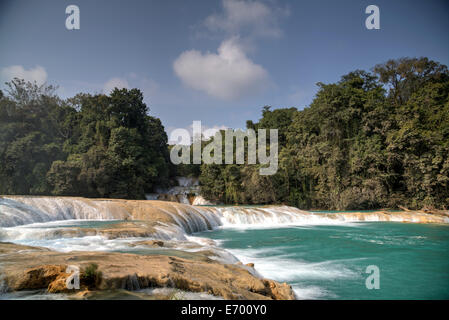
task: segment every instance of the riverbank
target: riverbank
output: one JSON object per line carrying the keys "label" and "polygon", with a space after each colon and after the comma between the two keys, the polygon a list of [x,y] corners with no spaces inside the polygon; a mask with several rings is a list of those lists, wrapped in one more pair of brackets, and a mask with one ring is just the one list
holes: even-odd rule
{"label": "riverbank", "polygon": [[[192,254],[193,258],[187,259],[173,256],[161,255],[143,255],[108,252],[78,252],[62,253],[43,248],[17,245],[10,243],[0,243],[1,265],[1,271],[4,290],[10,291],[33,290],[46,290],[50,293],[71,293],[75,291],[66,288],[66,281],[71,274],[66,272],[68,265],[75,265],[81,269],[81,290],[78,295],[88,296],[90,291],[122,289],[132,291],[148,288],[174,288],[190,292],[202,292],[228,299],[272,299],[293,300],[294,296],[291,287],[285,283],[281,284],[271,280],[258,278],[245,268],[239,265],[223,264],[213,260],[201,253]],[[93,284],[87,283],[84,276],[88,268],[93,265],[98,266],[98,278]]]}

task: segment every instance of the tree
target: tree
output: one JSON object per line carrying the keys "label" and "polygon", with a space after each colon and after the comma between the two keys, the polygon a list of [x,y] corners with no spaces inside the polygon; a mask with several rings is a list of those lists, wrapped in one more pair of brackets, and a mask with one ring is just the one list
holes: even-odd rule
{"label": "tree", "polygon": [[18,79],[7,82],[7,96],[0,98],[0,177],[2,182],[0,186],[0,192],[4,194],[48,194],[50,189],[44,177],[52,162],[63,158],[62,145],[64,138],[63,129],[60,124],[69,110],[63,106],[61,100],[54,94],[55,88],[51,86],[41,86]]}
{"label": "tree", "polygon": [[156,186],[167,185],[170,172],[166,134],[160,120],[149,115],[147,106],[143,102],[143,94],[137,89],[115,89],[110,96],[100,95],[79,94],[65,101],[56,96],[55,87],[44,85],[40,86],[17,79],[7,83],[7,96],[0,96],[0,180],[0,192],[6,194],[40,194],[71,195],[96,197],[142,198]]}
{"label": "tree", "polygon": [[[47,177],[55,187],[53,193],[62,195],[66,194],[81,193],[88,196],[97,197],[130,198],[144,198],[146,192],[150,192],[155,186],[162,186],[167,184],[169,175],[167,139],[164,129],[159,119],[147,115],[148,108],[143,102],[143,94],[137,89],[114,89],[110,96],[100,95],[79,95],[70,101],[79,111],[73,122],[79,126],[73,130],[73,135],[66,142],[65,147],[71,154],[66,163],[55,163]],[[84,191],[66,189],[55,183],[61,181],[76,181],[75,186],[83,186]],[[69,176],[64,177],[64,173]]]}
{"label": "tree", "polygon": [[403,58],[395,60],[390,60],[382,64],[376,65],[373,69],[374,73],[379,76],[380,82],[386,85],[390,88],[390,96],[396,105],[398,106],[406,103],[411,96],[422,84],[432,82],[443,82],[448,80],[448,71],[447,66],[441,64],[424,57],[420,58]]}
{"label": "tree", "polygon": [[[203,164],[200,179],[207,183],[204,196],[230,203],[285,203],[303,208],[338,209],[371,209],[404,205],[414,209],[424,207],[447,208],[449,197],[449,74],[446,66],[425,58],[403,58],[376,65],[371,73],[361,70],[356,70],[342,76],[340,82],[327,84],[318,83],[318,92],[310,106],[300,111],[293,108],[272,110],[268,105],[262,109],[262,117],[259,122],[247,121],[247,128],[256,130],[260,128],[279,129],[280,145],[278,172],[274,176],[262,177],[257,174],[257,165],[227,165],[221,169],[215,167],[213,173]],[[214,184],[214,179],[225,187],[219,189]]]}

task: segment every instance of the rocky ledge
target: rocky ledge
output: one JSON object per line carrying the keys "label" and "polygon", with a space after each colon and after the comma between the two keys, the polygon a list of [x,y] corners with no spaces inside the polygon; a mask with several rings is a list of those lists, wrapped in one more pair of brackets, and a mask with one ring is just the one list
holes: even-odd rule
{"label": "rocky ledge", "polygon": [[52,251],[44,248],[25,246],[9,243],[0,243],[0,280],[7,291],[33,290],[44,289],[51,293],[76,293],[67,289],[66,280],[71,275],[65,272],[70,264],[79,267],[81,272],[81,287],[82,295],[94,291],[123,289],[131,291],[146,288],[174,288],[191,292],[202,292],[228,299],[263,299],[290,300],[295,298],[291,286],[285,283],[281,284],[271,280],[260,278],[248,270],[248,266],[243,266],[236,264],[226,264],[210,259],[188,259],[175,256],[159,255],[141,255],[125,253],[101,252],[76,252],[64,253]]}

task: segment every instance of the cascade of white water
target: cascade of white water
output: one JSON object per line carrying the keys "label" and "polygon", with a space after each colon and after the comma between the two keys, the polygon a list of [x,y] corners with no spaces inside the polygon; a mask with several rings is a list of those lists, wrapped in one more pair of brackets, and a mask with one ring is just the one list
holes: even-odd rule
{"label": "cascade of white water", "polygon": [[192,207],[193,210],[203,217],[208,224],[208,229],[213,229],[218,227],[222,225],[223,224],[221,219],[215,208],[206,208]]}
{"label": "cascade of white water", "polygon": [[[92,199],[55,197],[35,197],[5,196],[0,198],[0,227],[9,227],[33,223],[61,220],[78,219],[98,220],[105,219],[138,219],[133,213],[134,207],[145,211],[145,207],[158,212],[165,216],[186,233],[191,233],[213,229],[220,226],[237,225],[255,225],[270,226],[294,224],[308,224],[339,223],[361,221],[433,222],[442,223],[449,223],[449,217],[426,214],[421,212],[350,212],[328,213],[316,213],[285,206],[247,207],[197,207],[183,204],[154,201],[143,201],[136,204],[118,200],[105,201]],[[152,219],[151,213],[147,218]]]}
{"label": "cascade of white water", "polygon": [[[266,225],[264,226],[312,222],[312,221],[316,220],[317,216],[313,215],[309,212],[285,206],[277,206],[275,207],[245,208],[246,207],[229,207],[219,208],[215,209],[221,214],[223,225]],[[327,219],[323,219],[324,222]]]}
{"label": "cascade of white water", "polygon": [[308,211],[304,211],[293,207],[283,206],[268,206],[255,208],[251,207],[222,207],[210,208],[217,212],[221,219],[222,224],[226,226],[242,226],[255,225],[268,227],[272,226],[298,224],[333,224],[364,221],[369,222],[383,221],[402,222],[427,223],[449,223],[449,216],[434,215],[421,212],[389,212],[385,211],[371,212],[348,212],[326,213],[317,213]]}
{"label": "cascade of white water", "polygon": [[81,219],[86,219],[90,220],[95,219],[99,220],[104,219],[114,219],[126,217],[127,213],[116,210],[113,212],[106,206],[100,206],[93,201],[87,199],[77,198],[41,197],[23,197],[16,196],[12,197],[0,197],[0,227],[7,227],[39,222],[44,222],[60,220]]}

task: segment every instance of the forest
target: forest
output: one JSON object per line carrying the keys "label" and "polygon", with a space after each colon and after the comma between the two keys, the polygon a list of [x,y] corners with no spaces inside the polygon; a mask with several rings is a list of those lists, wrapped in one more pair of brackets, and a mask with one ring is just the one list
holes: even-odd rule
{"label": "forest", "polygon": [[142,92],[137,89],[115,89],[109,96],[101,94],[93,95],[81,93],[70,99],[63,100],[56,96],[54,86],[40,86],[17,79],[8,83],[7,95],[1,94],[0,107],[0,194],[64,195],[92,197],[140,199],[144,198],[146,192],[156,186],[168,184],[170,168],[166,134],[160,120],[148,115],[148,108],[143,102]]}
{"label": "forest", "polygon": [[92,197],[141,199],[156,187],[172,185],[175,176],[199,176],[202,194],[206,199],[225,204],[288,204],[302,209],[345,210],[407,207],[411,209],[432,208],[449,209],[449,73],[446,66],[426,58],[401,58],[376,65],[369,71],[356,70],[345,75],[336,83],[317,83],[318,89],[312,104],[302,109],[264,107],[259,122],[247,121],[247,129],[279,129],[279,168],[276,174],[265,176],[259,174],[259,165],[237,164],[222,165],[210,164],[173,166],[170,162],[166,133],[160,120],[151,116],[139,89],[115,89],[110,95],[81,93],[65,100],[58,97],[53,86],[40,86],[17,79],[7,83],[7,89],[0,94],[0,194],[69,195]]}

